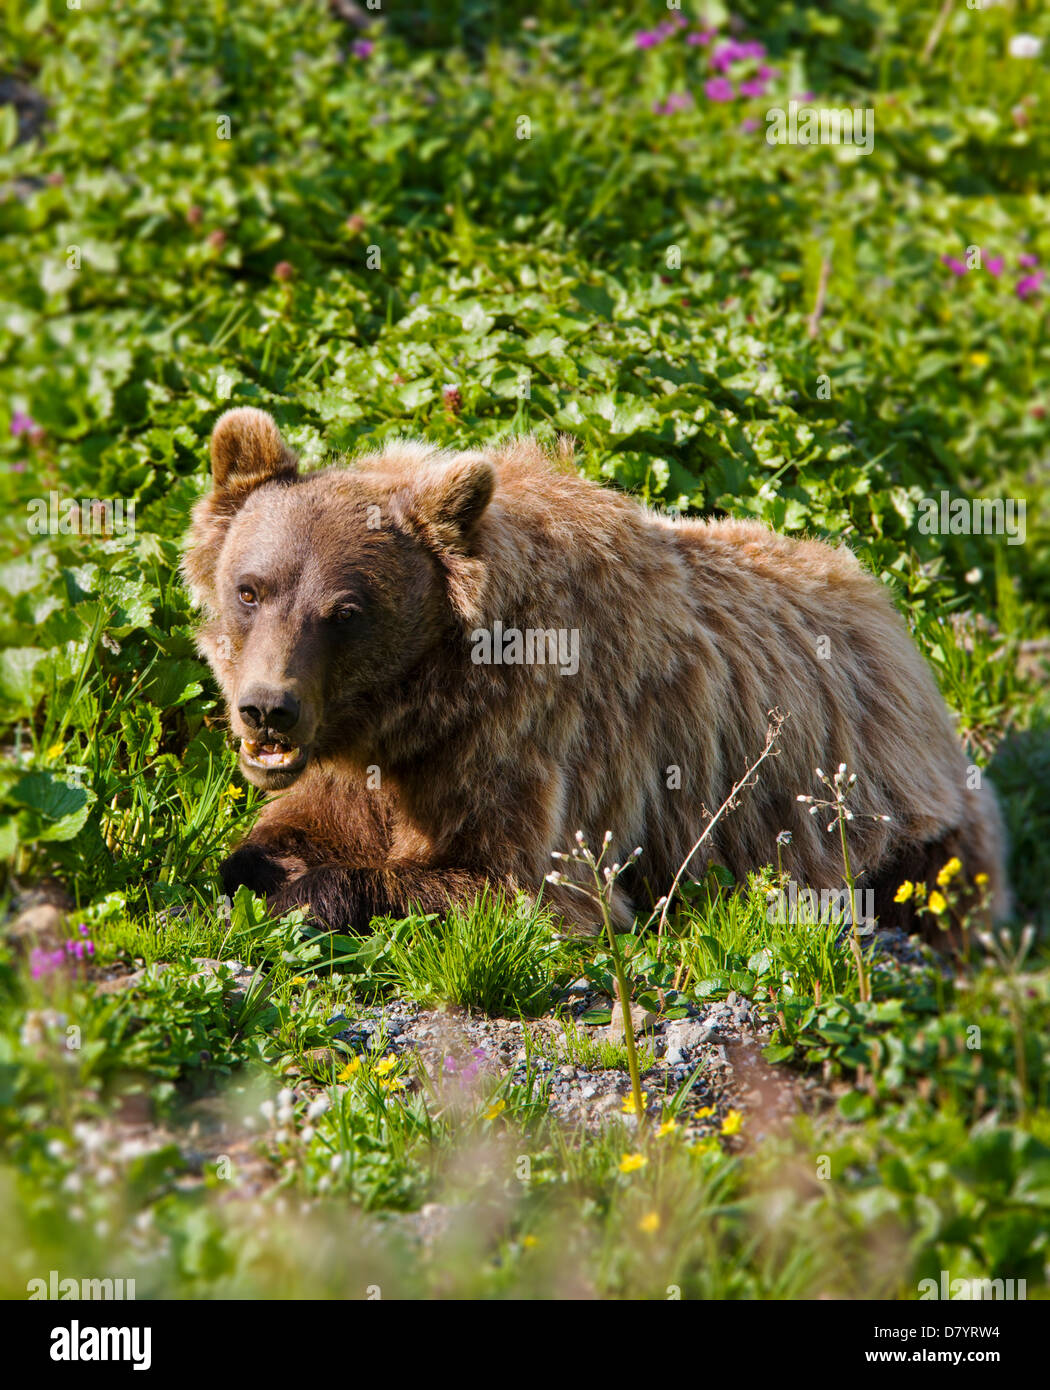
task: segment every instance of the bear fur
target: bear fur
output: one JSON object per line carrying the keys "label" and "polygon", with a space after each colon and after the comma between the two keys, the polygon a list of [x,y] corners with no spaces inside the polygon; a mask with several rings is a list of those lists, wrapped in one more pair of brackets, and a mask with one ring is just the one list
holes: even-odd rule
{"label": "bear fur", "polygon": [[966,881],[987,873],[994,916],[1007,909],[1000,818],[990,787],[973,790],[953,723],[929,670],[884,589],[845,547],[786,538],[751,520],[673,520],[575,474],[566,445],[553,458],[529,437],[487,451],[454,453],[406,440],[342,466],[301,474],[273,419],[243,407],[220,417],[211,441],[213,488],[194,509],[183,574],[206,617],[198,641],[222,688],[246,777],[273,793],[252,832],[222,867],[225,891],[247,884],[279,912],[300,904],[330,928],[366,930],[373,916],[443,911],[488,886],[545,897],[571,923],[593,927],[597,916],[585,895],[545,880],[579,830],[594,847],[611,831],[608,862],[643,852],[616,887],[615,912],[623,923],[666,893],[709,819],[762,749],[772,709],[786,715],[776,750],[688,865],[690,878],[721,862],[738,878],[777,859],[777,832],[791,832],[780,861],[795,883],[818,890],[842,886],[839,835],[796,798],[826,795],[813,771],[846,765],[858,778],[850,794],[849,848],[859,887],[873,889],[879,920],[909,926],[911,906],[892,902],[902,879],[932,881],[949,857],[960,857]]}

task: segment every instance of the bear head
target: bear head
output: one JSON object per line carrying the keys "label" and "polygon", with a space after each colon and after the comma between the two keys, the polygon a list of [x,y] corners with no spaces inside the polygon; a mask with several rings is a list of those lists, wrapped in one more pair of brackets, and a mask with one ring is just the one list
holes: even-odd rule
{"label": "bear head", "polygon": [[493,467],[479,454],[445,455],[419,444],[399,443],[353,467],[337,466],[303,474],[270,415],[255,408],[227,411],[216,424],[211,439],[212,490],[195,507],[182,568],[192,595],[207,617],[197,640],[223,691],[245,778],[267,791],[287,788],[313,760],[344,756],[367,761],[386,709],[396,704],[399,689],[442,647],[447,651],[475,615],[484,568],[480,558],[482,525],[496,484]]}

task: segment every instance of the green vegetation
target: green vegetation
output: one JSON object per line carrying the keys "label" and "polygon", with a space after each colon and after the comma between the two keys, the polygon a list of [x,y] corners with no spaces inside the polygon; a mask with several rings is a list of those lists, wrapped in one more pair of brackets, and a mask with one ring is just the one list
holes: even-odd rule
{"label": "green vegetation", "polygon": [[[41,96],[44,115],[0,85],[0,849],[3,903],[16,919],[32,884],[56,878],[75,906],[38,936],[0,935],[0,1225],[9,1234],[0,1292],[14,1298],[47,1269],[136,1277],[140,1296],[387,1296],[914,1297],[924,1276],[1026,1278],[1030,1298],[1050,1287],[1050,814],[1048,352],[1042,266],[1050,260],[1050,118],[1043,60],[1009,55],[1020,28],[1050,41],[1046,15],[1004,6],[943,12],[939,0],[737,4],[738,39],[766,49],[731,66],[732,101],[708,93],[710,49],[731,33],[723,6],[704,7],[720,37],[689,43],[701,22],[649,39],[675,16],[663,6],[459,2],[348,29],[318,0],[84,5],[5,6],[1,73]],[[294,913],[277,922],[245,891],[223,904],[215,870],[259,807],[239,778],[178,571],[180,536],[206,480],[206,439],[221,408],[264,405],[308,462],[412,432],[461,448],[519,429],[575,436],[580,470],[660,507],[763,518],[785,532],[844,539],[891,588],[1005,808],[1017,905],[1005,939],[970,936],[954,970],[928,953],[900,960],[824,921],[770,922],[776,865],[738,889],[713,871],[656,930],[564,941],[542,911],[493,898],[441,921],[377,922],[369,939],[324,935]],[[644,1122],[617,1106],[601,1125],[571,1127],[549,1114],[553,1063],[626,1076],[626,1049],[592,1032],[609,1018],[617,954],[640,1006],[672,1019],[736,996],[768,1025],[764,1057],[796,1099],[794,1120],[759,1137],[764,1116],[725,1093],[701,1107],[640,1040]],[[410,1004],[479,1010],[521,1026],[522,1063],[413,1053],[381,1022],[350,1041],[347,1024]],[[766,143],[765,112],[809,91],[814,104],[875,110],[874,149]],[[942,495],[1026,502],[1026,538],[925,531],[922,502]],[[89,534],[93,498],[135,507],[132,534]],[[522,1021],[547,1012],[565,1041],[555,1052]],[[582,975],[602,998],[574,1016],[570,986]]]}

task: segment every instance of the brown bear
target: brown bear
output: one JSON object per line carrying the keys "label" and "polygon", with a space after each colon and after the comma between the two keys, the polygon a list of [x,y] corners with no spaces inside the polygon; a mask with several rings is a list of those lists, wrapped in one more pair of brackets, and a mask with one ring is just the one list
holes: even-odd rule
{"label": "brown bear", "polygon": [[955,855],[969,880],[986,873],[995,914],[1007,907],[1000,820],[990,788],[976,788],[936,683],[884,590],[845,547],[784,537],[751,520],[673,520],[575,474],[567,444],[552,458],[530,437],[478,452],[448,453],[420,442],[398,442],[354,462],[303,474],[269,414],[243,407],[222,415],[211,438],[213,489],[195,507],[183,569],[194,598],[207,614],[199,642],[223,690],[245,777],[273,794],[251,834],[222,866],[225,891],[246,883],[279,912],[300,904],[330,928],[365,929],[375,915],[443,910],[489,887],[546,896],[571,923],[594,925],[593,903],[569,887],[547,885],[553,852],[569,850],[577,831],[621,861],[640,845],[642,856],[616,887],[620,921],[667,892],[705,825],[760,749],[774,706],[786,716],[777,748],[689,865],[691,877],[720,862],[738,878],[777,859],[777,832],[791,832],[781,862],[794,882],[820,891],[842,885],[840,837],[796,798],[821,792],[813,770],[846,764],[858,776],[849,798],[851,863],[881,920],[909,921],[893,895],[903,879],[928,881]]}

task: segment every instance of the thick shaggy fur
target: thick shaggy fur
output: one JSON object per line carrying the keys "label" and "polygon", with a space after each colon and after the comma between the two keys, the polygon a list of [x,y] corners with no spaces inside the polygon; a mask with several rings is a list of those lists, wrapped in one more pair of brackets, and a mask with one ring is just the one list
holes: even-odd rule
{"label": "thick shaggy fur", "polygon": [[[306,768],[291,781],[249,769],[253,781],[278,789],[248,839],[224,866],[225,888],[247,883],[281,908],[303,903],[331,927],[366,928],[373,914],[442,909],[487,883],[548,894],[571,921],[594,922],[584,897],[543,881],[579,829],[594,846],[611,830],[613,858],[644,851],[617,904],[622,918],[664,893],[712,813],[763,746],[770,709],[786,714],[778,751],[689,866],[693,875],[720,861],[738,877],[775,859],[778,831],[792,832],[783,863],[796,882],[819,890],[841,885],[840,842],[795,797],[820,793],[814,768],[855,770],[851,859],[885,919],[908,913],[891,902],[902,878],[931,880],[951,854],[961,857],[966,877],[988,873],[997,914],[1007,906],[998,811],[991,790],[968,791],[966,762],[937,686],[885,592],[845,548],[780,536],[751,521],[673,521],[576,475],[526,437],[484,454],[444,454],[421,443],[401,443],[345,466],[301,476],[268,416],[240,409],[223,416],[213,437],[214,490],[195,510],[185,562],[187,580],[208,617],[199,640],[227,696],[234,732],[247,736],[237,711],[260,680],[296,698],[302,712],[287,741],[310,748]],[[500,622],[505,628],[579,631],[579,672],[561,675],[556,665],[473,664],[471,634]],[[247,577],[258,600],[248,612],[237,594]]]}

